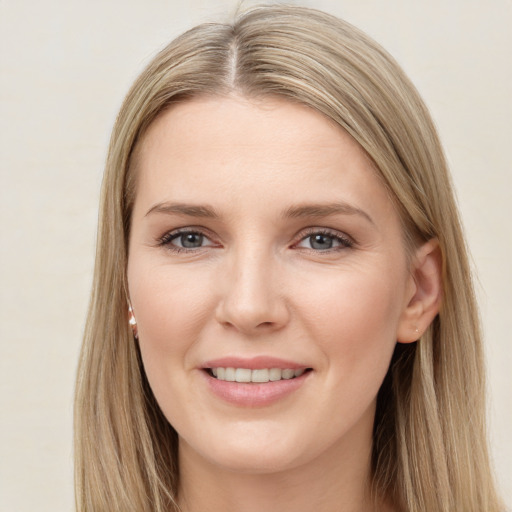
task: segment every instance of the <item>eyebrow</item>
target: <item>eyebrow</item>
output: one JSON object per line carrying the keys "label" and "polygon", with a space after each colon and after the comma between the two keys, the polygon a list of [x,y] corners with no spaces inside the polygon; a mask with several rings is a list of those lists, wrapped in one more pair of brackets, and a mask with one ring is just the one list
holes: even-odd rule
{"label": "eyebrow", "polygon": [[[282,218],[321,218],[339,214],[346,215],[358,215],[375,225],[374,221],[364,210],[344,202],[334,202],[336,203],[318,204],[304,204],[290,207],[284,210],[282,214]],[[163,202],[155,205],[149,209],[145,216],[147,216],[153,213],[174,214],[193,217],[218,219],[220,216],[213,207],[206,205],[195,205],[180,203]]]}
{"label": "eyebrow", "polygon": [[175,214],[194,217],[209,218],[220,218],[213,207],[205,205],[194,205],[178,203],[167,203],[159,203],[150,208],[145,215],[146,216],[153,213]]}
{"label": "eyebrow", "polygon": [[362,217],[371,223],[375,225],[375,223],[368,213],[357,207],[344,202],[334,202],[336,203],[318,204],[307,204],[295,206],[286,209],[283,214],[284,217],[293,218],[314,217],[321,218],[339,214],[348,215],[357,215]]}

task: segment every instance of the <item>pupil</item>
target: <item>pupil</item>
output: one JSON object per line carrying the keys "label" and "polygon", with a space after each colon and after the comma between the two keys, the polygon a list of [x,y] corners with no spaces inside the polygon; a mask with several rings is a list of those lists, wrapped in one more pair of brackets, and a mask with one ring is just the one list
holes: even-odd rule
{"label": "pupil", "polygon": [[201,234],[193,233],[189,233],[187,234],[181,235],[181,243],[183,247],[188,248],[196,248],[201,246],[202,245],[203,237]]}
{"label": "pupil", "polygon": [[318,235],[313,235],[311,238],[311,246],[313,249],[317,249],[324,250],[332,248],[333,244],[333,242],[332,237],[320,234],[316,234]]}

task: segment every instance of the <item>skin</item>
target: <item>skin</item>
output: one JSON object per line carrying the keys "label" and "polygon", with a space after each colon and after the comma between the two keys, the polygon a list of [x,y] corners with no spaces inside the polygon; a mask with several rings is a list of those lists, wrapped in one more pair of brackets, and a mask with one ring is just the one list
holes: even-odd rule
{"label": "skin", "polygon": [[[180,436],[180,504],[185,511],[366,511],[371,510],[367,490],[376,395],[386,373],[395,343],[415,341],[437,312],[439,291],[435,242],[423,245],[408,259],[399,220],[393,204],[361,147],[346,133],[313,110],[281,100],[254,101],[232,96],[219,98],[199,98],[174,106],[153,122],[137,152],[138,187],[132,219],[128,269],[129,292],[138,326],[140,348],[147,376],[158,403]],[[280,357],[312,368],[300,389],[264,407],[241,407],[222,400],[209,390],[202,365],[205,361],[226,356],[254,357],[262,355]],[[196,231],[193,248],[177,252],[184,239],[175,230]],[[304,205],[330,206],[342,203],[344,208],[334,212],[307,210]],[[182,213],[168,205],[178,203],[204,208]],[[215,211],[216,217],[203,216],[205,207]],[[324,237],[319,246],[312,237],[321,232]]]}

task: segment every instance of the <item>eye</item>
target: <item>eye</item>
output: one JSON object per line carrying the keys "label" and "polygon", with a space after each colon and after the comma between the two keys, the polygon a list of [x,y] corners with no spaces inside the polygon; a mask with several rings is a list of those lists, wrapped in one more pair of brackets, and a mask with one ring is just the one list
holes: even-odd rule
{"label": "eye", "polygon": [[197,248],[202,246],[205,238],[203,234],[190,232],[191,233],[183,233],[176,236],[171,242],[178,246],[189,249],[193,248]]}
{"label": "eye", "polygon": [[177,252],[184,251],[193,251],[193,250],[214,245],[212,241],[200,231],[192,230],[180,230],[178,231],[173,231],[166,234],[159,240],[159,244]]}
{"label": "eye", "polygon": [[312,231],[303,238],[300,241],[296,246],[297,247],[309,249],[316,251],[321,251],[338,250],[354,246],[353,243],[349,238],[345,237],[340,234],[321,230],[319,231]]}

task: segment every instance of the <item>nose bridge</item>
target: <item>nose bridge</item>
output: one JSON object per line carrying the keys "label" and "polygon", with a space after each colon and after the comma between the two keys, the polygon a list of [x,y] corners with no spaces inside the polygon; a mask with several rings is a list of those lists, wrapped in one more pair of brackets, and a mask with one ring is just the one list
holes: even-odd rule
{"label": "nose bridge", "polygon": [[250,332],[280,328],[286,323],[288,314],[285,302],[280,290],[277,278],[279,274],[279,262],[269,247],[262,244],[248,242],[241,245],[231,252],[223,277],[224,282],[222,288],[224,292],[222,296],[217,317],[221,323],[230,325],[243,332]]}
{"label": "nose bridge", "polygon": [[236,256],[232,285],[234,293],[242,302],[246,300],[255,307],[258,303],[261,307],[271,300],[272,290],[275,281],[273,280],[274,268],[275,263],[272,258],[267,256],[261,249],[256,251],[240,251],[240,254]]}

